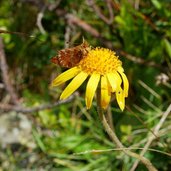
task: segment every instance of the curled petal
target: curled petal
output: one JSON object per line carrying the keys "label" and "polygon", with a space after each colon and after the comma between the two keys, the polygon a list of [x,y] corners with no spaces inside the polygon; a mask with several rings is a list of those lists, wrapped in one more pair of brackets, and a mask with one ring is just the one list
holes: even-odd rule
{"label": "curled petal", "polygon": [[116,98],[119,106],[122,111],[124,110],[125,106],[125,97],[124,92],[120,87],[116,93]]}
{"label": "curled petal", "polygon": [[128,97],[128,94],[129,84],[128,80],[126,76],[123,72],[118,72],[120,73],[123,80],[123,86],[124,96],[127,97]]}
{"label": "curled petal", "polygon": [[122,80],[120,76],[117,72],[111,72],[113,73],[108,73],[107,76],[109,82],[112,88],[112,92],[116,92],[118,88],[119,87],[120,87]]}
{"label": "curled petal", "polygon": [[75,90],[79,88],[80,86],[85,80],[88,76],[88,74],[84,72],[80,72],[69,84],[64,90],[61,95],[60,98],[61,99],[65,99],[72,94]]}
{"label": "curled petal", "polygon": [[110,86],[106,77],[107,76],[102,76],[101,79],[101,107],[104,109],[106,109],[110,101],[111,96],[110,87]]}

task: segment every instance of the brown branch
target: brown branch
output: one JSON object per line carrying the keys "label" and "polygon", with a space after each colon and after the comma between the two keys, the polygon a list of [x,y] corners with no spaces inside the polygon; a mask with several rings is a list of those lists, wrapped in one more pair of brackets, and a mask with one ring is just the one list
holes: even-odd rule
{"label": "brown branch", "polygon": [[111,0],[105,0],[106,2],[106,4],[108,8],[109,14],[109,18],[104,15],[101,11],[99,7],[95,4],[94,0],[87,0],[87,4],[91,7],[92,7],[92,8],[97,15],[106,23],[109,25],[113,23],[114,18],[112,6]]}
{"label": "brown branch", "polygon": [[140,10],[139,9],[140,0],[135,0],[134,7],[136,10]]}
{"label": "brown branch", "polygon": [[3,30],[0,29],[0,34],[11,34],[20,36],[29,37],[33,37],[33,38],[35,37],[31,35],[26,33],[19,32],[13,31],[15,32],[11,31]]}
{"label": "brown branch", "polygon": [[76,94],[73,95],[69,97],[69,98],[65,100],[61,100],[53,103],[45,104],[40,105],[35,107],[24,107],[20,105],[16,105],[2,104],[0,102],[0,110],[5,111],[5,112],[12,111],[24,113],[30,113],[37,112],[43,110],[50,109],[60,105],[65,104],[70,102],[75,98]]}
{"label": "brown branch", "polygon": [[69,23],[75,24],[76,25],[82,28],[86,31],[93,35],[95,37],[100,37],[100,33],[95,29],[88,24],[84,21],[75,16],[76,15],[70,14],[66,14],[66,16],[65,16]]}
{"label": "brown branch", "polygon": [[[154,131],[154,134],[158,136],[159,132],[160,129],[167,118],[171,111],[171,104],[170,104],[167,109],[163,114],[160,120],[156,126],[155,127],[153,133]],[[151,135],[148,137],[148,140],[145,145],[143,149],[140,154],[140,156],[144,156],[144,155],[150,146],[154,139],[155,141],[156,137],[157,136]],[[138,165],[139,164],[139,160],[136,160],[131,169],[131,171],[134,171]]]}
{"label": "brown branch", "polygon": [[45,8],[43,8],[37,15],[37,23],[36,21],[37,26],[39,29],[41,33],[42,34],[46,34],[46,30],[44,28],[42,24],[42,20],[44,15]]}
{"label": "brown branch", "polygon": [[73,24],[81,28],[87,32],[88,32],[93,36],[97,38],[104,44],[105,44],[105,46],[111,49],[112,49],[113,45],[112,42],[109,41],[102,36],[97,30],[87,23],[76,16],[72,14],[68,13],[64,10],[60,9],[58,9],[57,8],[56,13],[60,18],[60,16],[64,16],[67,21],[69,24]]}
{"label": "brown branch", "polygon": [[135,63],[136,63],[148,66],[158,68],[162,70],[164,69],[160,67],[162,66],[157,64],[153,61],[149,61],[148,59],[148,61],[136,56],[134,56],[125,52],[126,51],[118,50],[119,55],[126,57],[127,59]]}
{"label": "brown branch", "polygon": [[56,11],[56,15],[60,17],[63,16],[67,21],[67,23],[76,25],[83,29],[84,30],[88,32],[92,35],[97,38],[101,38],[101,34],[94,28],[90,25],[76,16],[70,13],[67,13],[65,10],[61,9],[57,9]]}
{"label": "brown branch", "polygon": [[2,78],[3,81],[6,89],[10,96],[12,101],[12,103],[16,105],[19,104],[17,95],[14,88],[11,83],[9,76],[8,70],[8,66],[6,60],[6,58],[4,50],[3,40],[0,36],[0,66]]}

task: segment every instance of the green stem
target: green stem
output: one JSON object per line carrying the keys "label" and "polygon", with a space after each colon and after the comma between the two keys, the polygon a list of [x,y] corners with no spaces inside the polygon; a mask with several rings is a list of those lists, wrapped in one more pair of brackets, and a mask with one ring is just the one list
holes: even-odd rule
{"label": "green stem", "polygon": [[122,151],[126,154],[139,160],[144,164],[149,171],[157,171],[157,170],[150,161],[146,158],[142,156],[127,149],[126,148],[121,142],[118,138],[114,130],[111,129],[109,125],[103,112],[103,109],[101,107],[101,92],[99,87],[97,90],[97,110],[101,121],[105,130],[108,134],[117,147],[118,148],[122,149],[120,150]]}

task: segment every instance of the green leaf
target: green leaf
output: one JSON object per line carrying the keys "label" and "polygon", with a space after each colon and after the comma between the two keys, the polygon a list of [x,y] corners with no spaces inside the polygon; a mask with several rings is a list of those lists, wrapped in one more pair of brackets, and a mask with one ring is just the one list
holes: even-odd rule
{"label": "green leaf", "polygon": [[41,139],[41,137],[39,133],[35,130],[33,128],[32,132],[35,139],[35,140],[40,148],[43,152],[46,152],[46,147]]}
{"label": "green leaf", "polygon": [[151,0],[151,1],[153,4],[157,9],[161,9],[162,7],[162,6],[159,2],[158,0]]}
{"label": "green leaf", "polygon": [[130,125],[121,125],[121,127],[120,128],[122,132],[128,135],[130,134],[132,130],[132,126]]}
{"label": "green leaf", "polygon": [[164,41],[164,47],[166,51],[170,58],[171,58],[171,43],[166,39],[164,39],[163,43]]}

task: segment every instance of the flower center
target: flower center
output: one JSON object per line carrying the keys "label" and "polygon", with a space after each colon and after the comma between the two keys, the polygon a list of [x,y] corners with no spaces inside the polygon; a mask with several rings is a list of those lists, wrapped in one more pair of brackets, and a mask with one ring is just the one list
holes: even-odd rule
{"label": "flower center", "polygon": [[110,73],[114,71],[117,71],[118,67],[119,67],[123,64],[122,63],[118,58],[118,56],[116,56],[115,52],[112,51],[108,49],[102,48],[96,47],[98,48],[93,49],[88,52],[87,56],[86,56],[79,62],[78,67],[80,67],[81,70],[91,75],[91,74],[96,73],[102,75],[106,75],[104,74]]}

